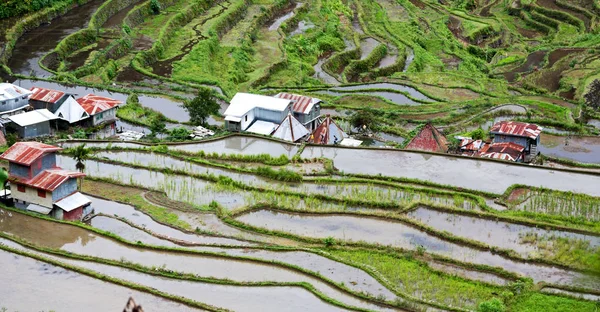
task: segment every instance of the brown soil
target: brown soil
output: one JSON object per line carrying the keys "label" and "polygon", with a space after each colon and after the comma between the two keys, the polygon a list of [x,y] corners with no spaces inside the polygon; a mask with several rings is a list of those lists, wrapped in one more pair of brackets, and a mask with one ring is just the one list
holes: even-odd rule
{"label": "brown soil", "polygon": [[427,6],[424,3],[419,0],[409,0],[413,5],[420,9],[423,9]]}
{"label": "brown soil", "polygon": [[561,7],[557,5],[555,0],[537,0],[536,2],[539,6],[550,9],[558,11],[561,11],[571,15],[574,17],[579,19],[584,22],[585,26],[585,28],[589,30],[591,22],[589,18],[586,16],[578,12],[570,10],[571,9]]}
{"label": "brown soil", "polygon": [[508,202],[513,204],[517,204],[523,201],[527,195],[528,195],[529,191],[528,189],[518,188],[512,191],[507,200]]}
{"label": "brown soil", "polygon": [[525,73],[529,72],[534,71],[541,67],[547,52],[545,51],[537,51],[530,54],[526,59],[525,63],[508,72],[504,73],[504,76],[508,82],[515,82],[517,78],[517,74],[521,73]]}
{"label": "brown soil", "polygon": [[500,0],[497,0],[490,2],[487,6],[483,7],[480,13],[480,16],[486,17],[490,16],[490,12],[491,8],[497,4]]}
{"label": "brown soil", "polygon": [[548,63],[547,67],[549,68],[553,66],[556,62],[564,57],[574,53],[585,51],[585,49],[583,48],[562,48],[553,51],[549,54],[548,59]]}

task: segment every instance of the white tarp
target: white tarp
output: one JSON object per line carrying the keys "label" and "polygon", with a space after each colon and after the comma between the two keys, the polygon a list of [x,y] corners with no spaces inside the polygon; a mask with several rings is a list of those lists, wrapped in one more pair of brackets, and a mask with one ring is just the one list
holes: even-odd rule
{"label": "white tarp", "polygon": [[273,134],[273,137],[292,142],[296,142],[310,134],[310,131],[304,126],[295,118],[290,114],[288,115],[277,128]]}
{"label": "white tarp", "polygon": [[59,118],[67,121],[70,123],[74,123],[89,117],[89,115],[73,97],[69,96],[58,109],[54,114]]}
{"label": "white tarp", "polygon": [[362,143],[362,141],[351,138],[344,138],[340,143],[340,145],[344,146],[355,147],[360,146]]}
{"label": "white tarp", "polygon": [[269,135],[276,129],[277,125],[273,123],[259,120],[257,120],[246,131],[249,132],[257,134],[265,135]]}

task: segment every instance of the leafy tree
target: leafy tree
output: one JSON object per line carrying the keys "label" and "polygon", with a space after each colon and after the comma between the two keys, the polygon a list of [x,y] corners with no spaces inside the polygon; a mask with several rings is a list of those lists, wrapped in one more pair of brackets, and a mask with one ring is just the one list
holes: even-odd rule
{"label": "leafy tree", "polygon": [[199,91],[198,96],[190,101],[186,101],[183,106],[189,114],[191,123],[198,125],[201,124],[205,124],[206,120],[210,115],[218,113],[220,106],[216,101],[213,95],[213,90],[206,88]]}
{"label": "leafy tree", "polygon": [[169,139],[175,141],[182,141],[188,139],[191,133],[191,131],[185,128],[175,128],[170,131],[169,135]]}
{"label": "leafy tree", "polygon": [[151,136],[155,137],[158,134],[165,133],[166,131],[166,124],[164,115],[160,114],[156,114],[150,121],[150,124]]}
{"label": "leafy tree", "polygon": [[[81,172],[83,172],[85,168],[85,162],[89,157],[92,151],[88,148],[86,148],[86,144],[82,144],[73,149],[72,159],[73,158],[76,162],[76,168]],[[81,189],[83,182],[83,178],[81,178],[79,188]]]}
{"label": "leafy tree", "polygon": [[379,126],[379,122],[371,110],[360,110],[355,112],[352,116],[350,121],[352,126],[360,131],[364,131],[373,130],[377,129]]}
{"label": "leafy tree", "polygon": [[160,13],[161,7],[159,2],[157,1],[159,0],[151,0],[150,4],[150,8],[152,12],[152,13],[156,15]]}
{"label": "leafy tree", "polygon": [[481,140],[485,138],[486,137],[486,133],[481,127],[477,129],[476,129],[471,132],[471,136],[473,140]]}
{"label": "leafy tree", "polygon": [[588,93],[584,95],[585,101],[587,105],[596,110],[600,109],[600,80],[596,79],[590,84],[590,89]]}

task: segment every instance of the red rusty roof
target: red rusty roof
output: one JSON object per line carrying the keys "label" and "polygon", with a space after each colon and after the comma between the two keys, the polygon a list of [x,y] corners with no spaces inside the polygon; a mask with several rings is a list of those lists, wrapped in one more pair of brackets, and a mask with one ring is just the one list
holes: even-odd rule
{"label": "red rusty roof", "polygon": [[484,142],[481,140],[474,140],[469,138],[465,138],[461,140],[460,146],[461,150],[466,151],[477,151],[483,146]]}
{"label": "red rusty roof", "polygon": [[540,134],[543,128],[536,125],[527,123],[511,121],[500,121],[492,126],[490,132],[494,134],[506,135],[522,137],[526,137],[535,140]]}
{"label": "red rusty roof", "polygon": [[293,101],[292,111],[297,113],[308,114],[311,110],[315,104],[316,104],[322,101],[316,98],[294,94],[286,93],[280,93],[274,96],[276,97]]}
{"label": "red rusty roof", "polygon": [[313,132],[309,140],[310,143],[321,144],[332,144],[339,143],[343,140],[346,135],[343,131],[333,120],[328,114],[325,119]]}
{"label": "red rusty roof", "polygon": [[41,172],[33,178],[28,180],[23,179],[18,177],[11,177],[11,181],[29,186],[34,188],[41,189],[49,191],[53,191],[69,179],[74,178],[85,176],[85,173],[78,172],[74,171],[70,171],[59,168],[53,169],[48,169]]}
{"label": "red rusty roof", "polygon": [[407,144],[406,149],[445,153],[448,149],[448,143],[446,137],[439,132],[434,126],[428,123],[423,128],[416,136],[412,138],[410,142]]}
{"label": "red rusty roof", "polygon": [[53,104],[60,100],[65,94],[65,92],[37,87],[32,87],[30,90],[33,92],[32,97],[31,95],[30,100],[40,101],[42,102],[53,103]]}
{"label": "red rusty roof", "polygon": [[51,152],[59,151],[63,148],[58,147],[37,142],[17,142],[7,150],[1,155],[0,154],[0,159],[8,160],[9,162],[13,162],[24,165],[29,166],[39,158],[45,154]]}
{"label": "red rusty roof", "polygon": [[495,143],[491,144],[481,153],[481,157],[507,160],[512,161],[516,161],[523,156],[522,155],[525,148],[518,144],[511,142],[503,142],[501,143]]}
{"label": "red rusty roof", "polygon": [[93,95],[94,94],[89,94],[85,96],[76,100],[83,108],[88,114],[92,116],[96,114],[113,108],[123,103],[121,101],[105,97]]}

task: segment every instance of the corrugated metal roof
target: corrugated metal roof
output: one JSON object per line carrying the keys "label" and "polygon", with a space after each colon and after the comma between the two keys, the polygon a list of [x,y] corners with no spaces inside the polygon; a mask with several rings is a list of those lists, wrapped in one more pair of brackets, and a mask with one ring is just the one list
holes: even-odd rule
{"label": "corrugated metal roof", "polygon": [[9,162],[13,162],[24,165],[29,166],[39,158],[47,153],[54,152],[62,150],[62,148],[37,142],[18,142],[13,145],[1,155],[0,154],[0,159],[8,160]]}
{"label": "corrugated metal roof", "polygon": [[410,142],[406,145],[406,149],[445,153],[448,149],[448,143],[446,137],[439,132],[434,126],[428,123],[421,130],[416,136],[412,138]]}
{"label": "corrugated metal roof", "polygon": [[532,139],[536,139],[540,135],[543,128],[536,125],[527,123],[512,121],[500,121],[492,126],[490,132],[494,134],[507,135],[525,137]]}
{"label": "corrugated metal roof", "polygon": [[245,114],[251,110],[258,107],[263,109],[275,111],[285,111],[288,106],[291,102],[290,100],[281,99],[269,96],[245,93],[236,93],[232,99],[229,106],[224,113],[225,117],[232,116],[241,118]]}
{"label": "corrugated metal roof", "polygon": [[121,101],[105,97],[89,94],[81,98],[77,99],[77,101],[81,106],[88,114],[92,116],[96,114],[113,108],[123,103]]}
{"label": "corrugated metal roof", "polygon": [[64,198],[55,203],[55,204],[63,210],[67,212],[69,212],[77,208],[87,205],[91,203],[91,200],[79,192],[76,192],[71,195]]}
{"label": "corrugated metal roof", "polygon": [[285,99],[293,101],[292,111],[297,113],[306,114],[310,113],[315,104],[319,103],[322,101],[319,99],[295,94],[285,93],[282,92],[274,96],[277,98]]}
{"label": "corrugated metal roof", "polygon": [[460,146],[461,150],[466,151],[477,151],[483,146],[484,142],[481,140],[473,140],[469,138],[463,138],[461,141]]}
{"label": "corrugated metal roof", "polygon": [[311,136],[310,142],[318,144],[332,144],[339,143],[347,136],[339,126],[334,122],[332,118],[328,115],[325,119],[313,132]]}
{"label": "corrugated metal roof", "polygon": [[22,127],[23,127],[40,123],[51,120],[59,119],[47,109],[39,109],[28,112],[10,116],[6,117],[13,122]]}
{"label": "corrugated metal roof", "polygon": [[33,87],[30,89],[33,93],[32,95],[29,100],[33,100],[50,103],[55,103],[59,101],[65,94],[65,92],[49,89],[38,87]]}
{"label": "corrugated metal roof", "polygon": [[499,159],[507,160],[512,161],[517,161],[521,157],[523,152],[525,148],[518,144],[511,142],[503,142],[501,143],[496,143],[490,144],[486,151],[481,153],[481,157]]}
{"label": "corrugated metal roof", "polygon": [[309,135],[310,131],[295,118],[290,114],[288,115],[277,128],[273,133],[273,137],[288,141],[295,142]]}
{"label": "corrugated metal roof", "polygon": [[36,212],[41,214],[48,215],[52,210],[53,209],[45,207],[35,204],[29,204],[26,208],[26,210]]}
{"label": "corrugated metal roof", "polygon": [[37,175],[33,178],[28,180],[16,177],[11,177],[11,180],[16,182],[22,184],[35,188],[49,191],[53,191],[66,181],[71,178],[76,178],[81,177],[86,175],[80,172],[64,170],[65,169],[56,168],[54,169],[48,169],[43,171]]}
{"label": "corrugated metal roof", "polygon": [[25,95],[31,95],[32,93],[31,91],[15,85],[7,83],[0,83],[0,101],[17,98],[18,97]]}

